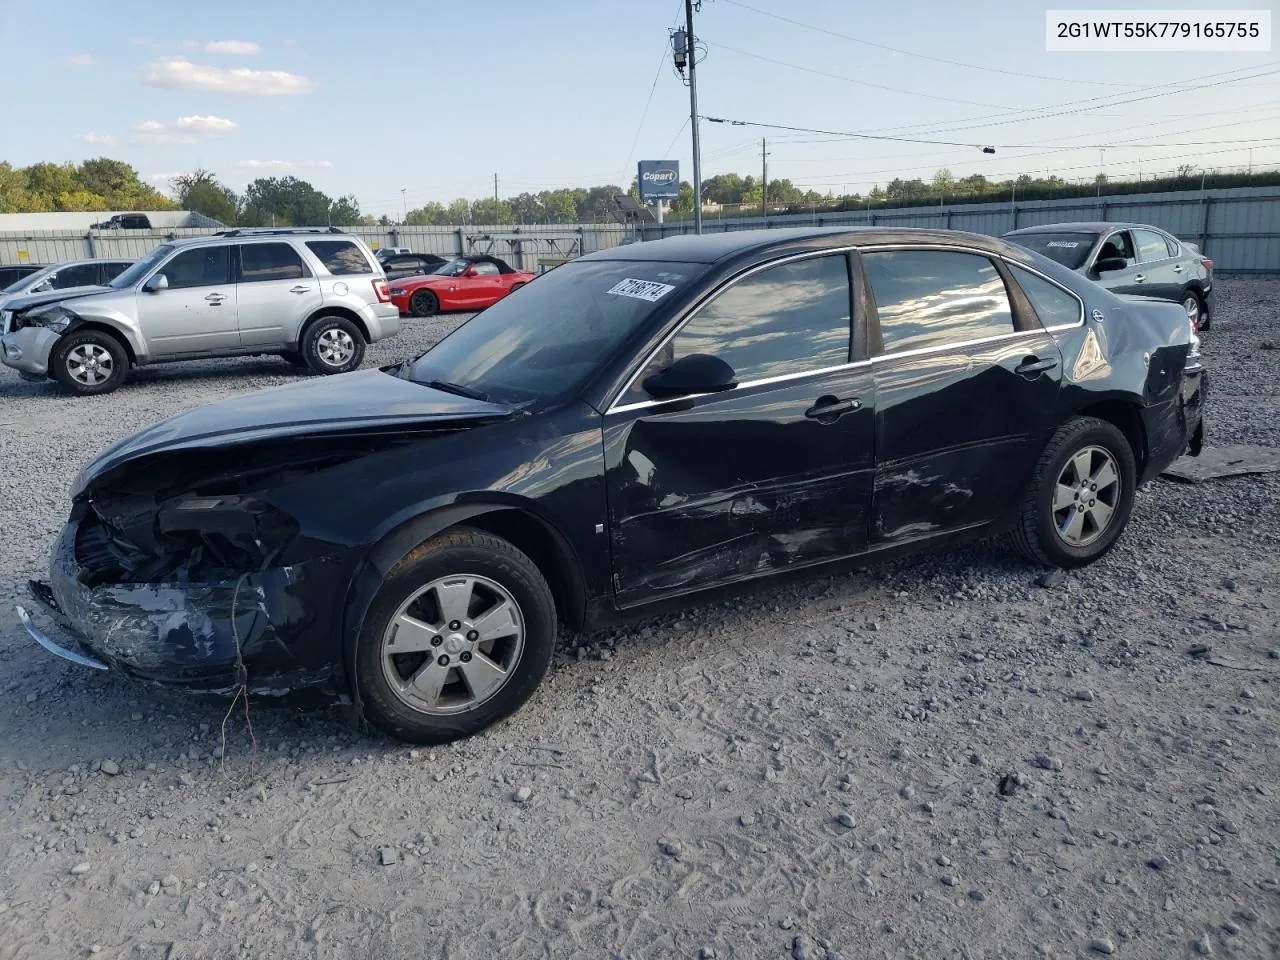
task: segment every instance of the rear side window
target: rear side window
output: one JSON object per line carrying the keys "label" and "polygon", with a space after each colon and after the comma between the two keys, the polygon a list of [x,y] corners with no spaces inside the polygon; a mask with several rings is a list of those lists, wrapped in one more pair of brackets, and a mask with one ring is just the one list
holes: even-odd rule
{"label": "rear side window", "polygon": [[1012,264],[1008,265],[1018,285],[1030,301],[1044,327],[1078,324],[1082,319],[1082,305],[1075,297],[1057,285],[1027,270]]}
{"label": "rear side window", "polygon": [[227,284],[230,280],[230,245],[188,249],[174,256],[158,273],[165,275],[171,289],[177,288]]}
{"label": "rear side window", "polygon": [[259,243],[240,246],[241,269],[240,282],[261,282],[307,278],[309,273],[296,250],[288,243]]}
{"label": "rear side window", "polygon": [[485,276],[499,275],[501,271],[496,264],[485,262],[481,262],[474,265],[474,271],[476,275]]}
{"label": "rear side window", "polygon": [[369,274],[374,272],[373,268],[358,245],[349,240],[315,240],[306,242],[306,246],[318,257],[328,271],[334,275]]}
{"label": "rear side window", "polygon": [[65,267],[61,269],[51,278],[53,289],[59,289],[98,284],[98,268],[96,264],[83,264]]}
{"label": "rear side window", "polygon": [[977,254],[929,250],[898,250],[863,254],[864,269],[877,306],[883,349],[886,354],[968,342],[1014,332],[1011,306],[1001,277],[990,260]]}
{"label": "rear side window", "polygon": [[850,327],[850,291],[846,258],[841,254],[783,264],[763,270],[732,284],[702,309],[658,353],[636,379],[627,403],[650,398],[638,387],[647,376],[690,354],[709,354],[724,360],[733,368],[739,383],[807,372],[843,364],[849,361]]}
{"label": "rear side window", "polygon": [[1165,240],[1169,257],[1176,257],[1179,253],[1179,246],[1176,240],[1170,237],[1164,237]]}
{"label": "rear side window", "polygon": [[102,279],[104,283],[110,282],[132,265],[130,261],[121,261],[117,262],[110,262],[102,265]]}
{"label": "rear side window", "polygon": [[1141,230],[1133,231],[1137,249],[1138,259],[1143,262],[1149,262],[1167,259],[1171,255],[1163,235],[1153,231]]}

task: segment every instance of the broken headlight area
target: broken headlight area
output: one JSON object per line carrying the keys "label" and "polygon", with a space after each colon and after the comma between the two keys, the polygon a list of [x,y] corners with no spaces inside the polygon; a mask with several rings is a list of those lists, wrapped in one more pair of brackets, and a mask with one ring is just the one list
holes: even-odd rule
{"label": "broken headlight area", "polygon": [[23,313],[16,314],[9,320],[10,332],[15,332],[26,327],[43,327],[59,334],[64,333],[72,324],[80,319],[78,315],[63,306],[57,304],[43,308],[39,308]]}

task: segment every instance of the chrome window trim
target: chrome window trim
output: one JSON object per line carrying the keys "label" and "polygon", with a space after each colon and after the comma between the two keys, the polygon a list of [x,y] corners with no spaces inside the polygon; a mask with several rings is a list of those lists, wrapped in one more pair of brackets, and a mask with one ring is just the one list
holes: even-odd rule
{"label": "chrome window trim", "polygon": [[[1084,327],[1086,307],[1082,298],[1076,293],[1040,271],[1001,254],[974,247],[946,244],[915,244],[893,243],[860,247],[853,246],[793,255],[749,268],[736,275],[693,307],[679,325],[648,354],[636,372],[614,398],[605,415],[630,412],[689,398],[732,394],[740,390],[864,367],[899,358],[920,356],[1010,340],[1042,333],[1051,333]],[[617,399],[629,391],[637,378],[657,353],[705,306],[738,281],[765,268],[796,260],[853,252],[877,252],[903,250],[936,250],[975,254],[1026,270],[1068,294],[1076,301],[1080,309],[1079,319],[1076,323],[1045,326],[1035,330],[1013,331],[1006,334],[891,353],[884,353],[872,358],[829,367],[743,382],[729,390],[712,393],[687,394],[682,396],[617,404]]]}
{"label": "chrome window trim", "polygon": [[[800,260],[837,255],[848,257],[849,253],[858,249],[854,244],[842,247],[793,254],[749,267],[729,279],[693,306],[667,336],[662,339],[646,356],[635,372],[614,396],[605,412],[606,416],[615,412],[641,408],[659,403],[671,403],[677,397],[651,401],[641,401],[619,405],[618,400],[630,391],[636,380],[656,355],[690,322],[709,304],[731,287],[750,276],[769,268]],[[749,386],[812,375],[855,365],[866,361],[858,361],[820,370],[805,371],[740,384],[725,394]],[[852,320],[851,316],[849,345],[852,349]],[[852,303],[853,286],[850,277],[849,290]],[[689,394],[688,396],[704,396],[708,394]]]}

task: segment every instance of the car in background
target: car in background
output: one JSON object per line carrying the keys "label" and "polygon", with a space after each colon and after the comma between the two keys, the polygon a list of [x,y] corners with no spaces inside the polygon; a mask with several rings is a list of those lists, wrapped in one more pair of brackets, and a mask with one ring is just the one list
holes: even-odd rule
{"label": "car in background", "polygon": [[16,280],[0,290],[0,310],[9,299],[30,294],[80,287],[90,287],[106,285],[135,262],[131,259],[106,258],[73,260],[44,267]]}
{"label": "car in background", "polygon": [[27,276],[46,268],[47,264],[26,264],[12,264],[8,265],[0,264],[0,291]]}
{"label": "car in background", "polygon": [[[77,663],[212,694],[308,692],[338,701],[390,736],[434,744],[476,733],[517,709],[534,691],[552,659],[559,624],[587,632],[716,589],[842,561],[868,562],[1008,532],[1032,563],[1082,568],[1114,547],[1137,504],[1136,490],[1201,441],[1201,366],[1190,357],[1190,329],[1178,305],[1118,297],[1049,259],[989,237],[951,231],[874,227],[773,229],[673,237],[595,252],[563,265],[460,326],[424,354],[395,365],[240,396],[177,414],[105,449],[79,473],[46,581],[30,585],[45,614],[69,633],[61,644],[21,609],[23,626],[46,650]],[[1112,573],[1101,572],[1083,587],[1102,594]]]}
{"label": "car in background", "polygon": [[129,213],[127,214],[116,214],[105,220],[91,225],[91,229],[102,230],[137,229],[152,229],[152,225],[147,215],[139,213]]}
{"label": "car in background", "polygon": [[272,354],[323,375],[355,370],[362,362],[366,345],[399,333],[400,320],[378,262],[363,241],[334,228],[291,228],[256,230],[227,230],[212,235],[165,242],[105,286],[48,291],[12,300],[4,308],[8,332],[0,337],[0,360],[28,379],[52,378],[75,394],[103,394],[119,387],[132,367],[165,361]]}
{"label": "car in background", "polygon": [[1193,328],[1199,332],[1210,329],[1213,261],[1202,254],[1196,245],[1178,239],[1165,231],[1147,224],[1099,222],[1072,222],[1027,227],[1004,234],[1002,238],[1034,251],[1094,280],[1118,295],[1153,297],[1181,304]]}
{"label": "car in background", "polygon": [[402,254],[408,254],[412,253],[411,249],[407,247],[380,247],[374,253],[380,260],[387,256]]}
{"label": "car in background", "polygon": [[391,285],[391,299],[400,311],[418,317],[424,317],[451,310],[481,310],[491,305],[534,279],[536,275],[528,271],[516,270],[499,258],[487,255],[470,255],[455,258],[440,266],[432,274],[396,280]]}
{"label": "car in background", "polygon": [[433,254],[419,254],[410,253],[380,256],[379,261],[389,281],[403,277],[429,274],[449,262],[449,258]]}

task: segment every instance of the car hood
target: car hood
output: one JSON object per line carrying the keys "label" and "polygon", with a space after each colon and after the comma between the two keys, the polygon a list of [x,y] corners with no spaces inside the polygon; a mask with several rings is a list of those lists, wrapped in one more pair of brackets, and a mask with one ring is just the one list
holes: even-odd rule
{"label": "car hood", "polygon": [[259,391],[201,406],[161,421],[109,446],[84,468],[73,483],[72,497],[79,496],[93,480],[135,459],[158,453],[201,448],[229,447],[275,439],[414,427],[420,424],[443,425],[477,425],[514,414],[514,407],[458,396],[400,378],[382,370],[369,370],[313,379],[278,388]]}
{"label": "car hood", "polygon": [[22,294],[0,297],[0,307],[17,312],[48,304],[110,292],[112,288],[98,285],[73,287],[33,294]]}

